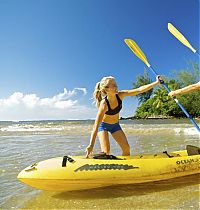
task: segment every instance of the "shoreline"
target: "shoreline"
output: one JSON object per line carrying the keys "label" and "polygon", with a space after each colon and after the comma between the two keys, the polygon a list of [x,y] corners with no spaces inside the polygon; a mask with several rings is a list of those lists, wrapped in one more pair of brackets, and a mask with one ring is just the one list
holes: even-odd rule
{"label": "shoreline", "polygon": [[[80,121],[93,121],[96,119],[66,119],[58,120],[51,119],[47,120],[18,120],[20,121],[12,120],[14,121],[10,120],[6,121],[7,120],[0,120],[0,123],[23,123],[26,122],[24,123],[36,122],[34,123],[41,122],[68,122],[75,121],[73,122]],[[163,120],[161,119],[166,120],[175,119],[173,120],[180,119],[182,120],[187,119],[189,118],[185,117],[181,117],[165,116],[152,116],[143,118],[132,116],[130,117],[120,117],[119,120]],[[200,117],[195,117],[197,118],[192,118],[195,120],[200,120]]]}
{"label": "shoreline", "polygon": [[[166,116],[154,116],[142,118],[131,116],[133,117],[127,117],[123,118],[125,117],[120,117],[119,121],[120,120],[142,120],[140,119],[145,120],[160,120],[164,119],[162,120],[175,119],[189,119],[186,117],[180,117]],[[195,118],[192,119],[199,120],[200,120],[200,117],[197,117]]]}

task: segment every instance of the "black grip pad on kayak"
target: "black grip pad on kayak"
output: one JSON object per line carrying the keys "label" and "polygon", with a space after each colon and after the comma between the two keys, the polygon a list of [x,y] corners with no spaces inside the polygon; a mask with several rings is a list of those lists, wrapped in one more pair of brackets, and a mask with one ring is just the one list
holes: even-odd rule
{"label": "black grip pad on kayak", "polygon": [[119,160],[123,160],[113,155],[108,155],[105,153],[101,153],[99,154],[95,154],[93,155],[93,159],[106,159]]}
{"label": "black grip pad on kayak", "polygon": [[188,155],[188,156],[195,155],[199,155],[200,153],[200,148],[195,146],[189,145],[187,145],[186,148]]}

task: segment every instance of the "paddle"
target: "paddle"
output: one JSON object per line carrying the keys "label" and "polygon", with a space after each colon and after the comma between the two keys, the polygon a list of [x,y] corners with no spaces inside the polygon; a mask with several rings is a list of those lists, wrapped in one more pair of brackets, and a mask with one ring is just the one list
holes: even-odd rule
{"label": "paddle", "polygon": [[187,39],[182,35],[184,34],[182,34],[170,23],[168,23],[168,29],[171,33],[172,34],[182,43],[187,47],[192,50],[192,52],[197,54],[199,57],[200,55],[197,51],[198,50],[194,49]]}
{"label": "paddle", "polygon": [[[147,59],[145,55],[141,49],[139,47],[133,40],[129,39],[125,39],[124,41],[137,57],[141,59],[152,71],[153,74],[157,77],[158,75],[154,69],[152,68]],[[200,131],[200,129],[196,123],[193,119],[188,113],[182,105],[177,99],[178,98],[174,97],[173,98],[175,101],[185,114],[190,120],[196,128],[198,131],[199,133]],[[171,92],[167,85],[165,84],[163,80],[160,80],[160,82],[165,88],[168,92]]]}

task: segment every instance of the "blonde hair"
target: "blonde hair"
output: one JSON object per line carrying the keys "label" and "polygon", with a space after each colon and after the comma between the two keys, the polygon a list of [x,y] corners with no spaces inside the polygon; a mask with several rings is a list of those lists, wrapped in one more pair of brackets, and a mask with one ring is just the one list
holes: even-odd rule
{"label": "blonde hair", "polygon": [[94,90],[93,95],[94,103],[96,104],[97,108],[99,107],[100,103],[103,98],[104,97],[106,96],[106,92],[105,89],[108,85],[108,84],[111,80],[115,80],[115,78],[111,76],[107,76],[109,77],[103,77],[100,82],[97,82]]}

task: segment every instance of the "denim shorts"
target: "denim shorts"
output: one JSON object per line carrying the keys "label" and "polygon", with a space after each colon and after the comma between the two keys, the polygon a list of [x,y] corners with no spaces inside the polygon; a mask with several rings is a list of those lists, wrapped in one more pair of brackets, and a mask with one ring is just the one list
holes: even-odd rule
{"label": "denim shorts", "polygon": [[98,128],[98,132],[105,131],[107,131],[111,133],[111,134],[119,130],[122,130],[121,126],[118,124],[120,123],[110,124],[102,122],[101,122],[100,126]]}

